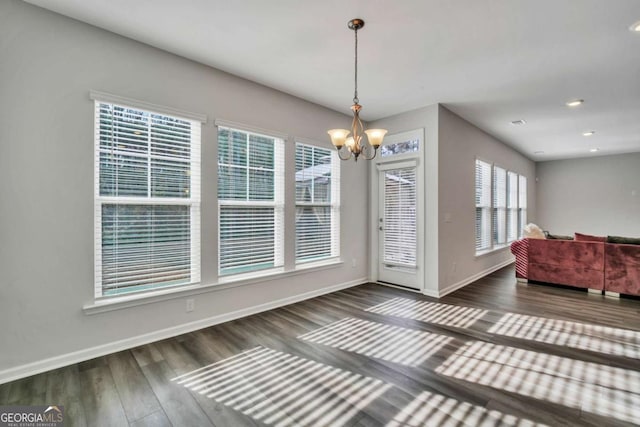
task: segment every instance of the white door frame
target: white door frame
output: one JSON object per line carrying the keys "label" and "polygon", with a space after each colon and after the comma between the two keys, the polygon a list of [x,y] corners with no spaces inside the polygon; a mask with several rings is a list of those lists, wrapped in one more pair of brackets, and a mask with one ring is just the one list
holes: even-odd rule
{"label": "white door frame", "polygon": [[382,157],[380,153],[372,163],[370,169],[370,204],[369,208],[370,216],[370,257],[369,272],[371,281],[378,282],[379,254],[380,241],[378,228],[380,191],[379,180],[379,169],[387,170],[399,167],[416,166],[417,248],[416,259],[417,263],[416,278],[419,285],[417,291],[424,292],[425,264],[425,197],[424,144],[424,128],[390,135],[385,138],[384,145],[388,145],[409,140],[419,139],[419,151],[410,153],[393,155]]}

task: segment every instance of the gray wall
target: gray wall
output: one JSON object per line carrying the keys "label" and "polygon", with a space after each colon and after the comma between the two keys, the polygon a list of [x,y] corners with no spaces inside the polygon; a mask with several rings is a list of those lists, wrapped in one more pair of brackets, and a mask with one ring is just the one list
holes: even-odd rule
{"label": "gray wall", "polygon": [[[184,297],[90,316],[82,311],[83,305],[93,301],[93,104],[88,96],[91,89],[208,115],[210,121],[203,126],[202,173],[202,283],[216,282],[216,135],[212,120],[221,118],[319,141],[330,148],[326,130],[350,122],[348,117],[293,97],[16,0],[0,1],[0,259],[0,372],[29,363],[123,340],[308,292],[314,292],[328,286],[360,281],[367,277],[367,208],[367,193],[360,187],[347,184],[367,180],[367,162],[342,163],[342,256],[347,262],[336,268],[196,295],[196,311],[186,314]],[[293,190],[289,188],[287,214],[290,233],[294,217]],[[288,163],[288,185],[293,186],[293,164]],[[292,235],[288,233],[288,257],[291,261]],[[289,139],[287,159],[291,162],[293,141]]]}
{"label": "gray wall", "polygon": [[576,232],[599,235],[616,235],[640,237],[640,152],[620,155],[542,162],[537,164],[538,187],[537,200],[539,212],[538,219],[540,227],[553,233],[571,235]]}
{"label": "gray wall", "polygon": [[[475,159],[479,157],[526,176],[528,187],[528,221],[535,220],[536,206],[535,163],[513,149],[441,106],[435,105],[372,122],[371,127],[387,128],[391,134],[425,127],[425,188],[426,192],[425,209],[425,282],[424,293],[435,296],[446,294],[480,277],[499,266],[513,259],[508,247],[476,258],[475,251]],[[444,222],[448,216],[451,222]]]}
{"label": "gray wall", "polygon": [[[439,258],[439,288],[441,293],[450,291],[493,268],[512,259],[509,249],[505,248],[479,257],[475,257],[475,158],[481,158],[527,177],[528,213],[528,222],[535,220],[536,214],[535,194],[537,190],[535,184],[535,163],[490,135],[441,106],[439,114]],[[445,222],[445,216],[450,216],[450,222]]]}

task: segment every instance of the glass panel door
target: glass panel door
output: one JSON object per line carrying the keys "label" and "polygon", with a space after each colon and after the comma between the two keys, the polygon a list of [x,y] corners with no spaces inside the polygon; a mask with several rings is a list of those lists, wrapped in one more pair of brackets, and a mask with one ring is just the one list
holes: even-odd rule
{"label": "glass panel door", "polygon": [[418,289],[417,276],[417,218],[416,166],[380,170],[379,175],[380,202],[379,211],[379,239],[380,245],[379,280],[385,282],[414,288]]}

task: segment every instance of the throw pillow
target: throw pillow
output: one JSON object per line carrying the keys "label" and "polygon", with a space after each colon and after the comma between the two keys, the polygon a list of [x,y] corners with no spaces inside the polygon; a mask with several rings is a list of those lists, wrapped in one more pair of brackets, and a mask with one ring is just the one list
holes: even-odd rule
{"label": "throw pillow", "polygon": [[556,235],[552,234],[547,231],[544,231],[545,238],[551,240],[574,240],[574,238],[573,236],[561,235]]}
{"label": "throw pillow", "polygon": [[596,236],[578,233],[576,231],[575,236],[575,240],[577,241],[592,242],[605,242],[608,238],[604,236]]}
{"label": "throw pillow", "polygon": [[607,236],[607,243],[625,244],[640,245],[640,238],[621,237],[619,236]]}
{"label": "throw pillow", "polygon": [[545,237],[542,229],[538,226],[535,224],[531,223],[526,225],[523,229],[523,235],[525,238],[538,239],[545,239]]}

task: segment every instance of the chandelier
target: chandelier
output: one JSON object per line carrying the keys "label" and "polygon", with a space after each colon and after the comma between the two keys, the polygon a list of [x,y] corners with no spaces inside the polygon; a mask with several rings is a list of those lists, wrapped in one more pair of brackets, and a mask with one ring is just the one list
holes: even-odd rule
{"label": "chandelier", "polygon": [[[332,129],[328,131],[332,143],[338,151],[338,155],[341,160],[348,160],[353,156],[356,162],[360,155],[367,160],[373,159],[376,155],[378,147],[380,146],[387,131],[384,129],[373,129],[365,130],[359,115],[362,106],[359,104],[358,93],[358,31],[364,26],[365,22],[361,19],[353,19],[348,22],[348,28],[354,31],[355,37],[355,68],[354,78],[355,86],[352,109],[353,115],[352,125],[350,130],[344,129]],[[367,144],[363,138],[365,133],[369,144]]]}

